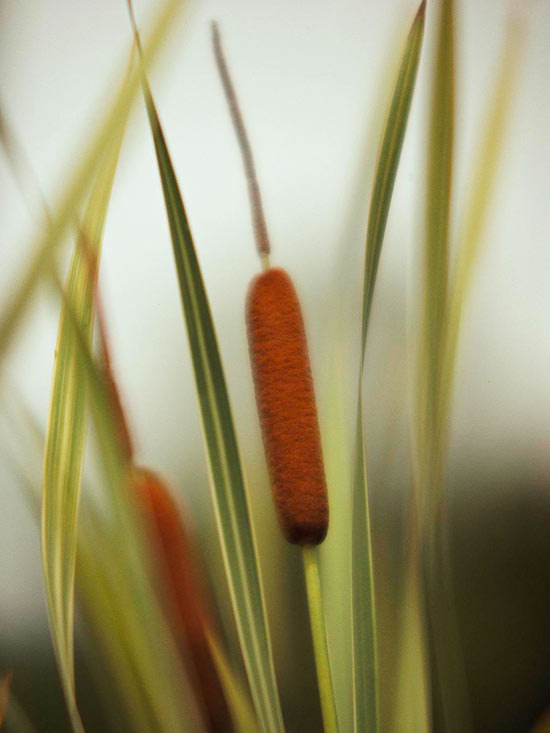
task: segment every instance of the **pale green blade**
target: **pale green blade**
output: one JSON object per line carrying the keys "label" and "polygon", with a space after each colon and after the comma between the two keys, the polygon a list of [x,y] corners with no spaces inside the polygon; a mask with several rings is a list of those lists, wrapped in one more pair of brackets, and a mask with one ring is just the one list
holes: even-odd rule
{"label": "pale green blade", "polygon": [[[93,613],[99,634],[110,646],[111,659],[118,663],[119,684],[134,685],[128,694],[144,696],[150,722],[148,726],[142,722],[142,729],[170,733],[200,733],[203,727],[174,643],[157,598],[143,545],[144,532],[129,492],[132,480],[131,467],[125,457],[102,372],[94,361],[72,303],[56,278],[78,346],[81,379],[87,381],[105,477],[105,486],[110,516],[107,532],[90,533],[90,541],[78,547],[88,565],[92,564],[92,572],[87,574],[92,587],[86,595],[89,610]],[[93,521],[93,515],[88,511],[88,520]]]}
{"label": "pale green blade", "polygon": [[[447,286],[448,223],[446,229],[440,219],[440,211],[448,210],[451,190],[452,131],[453,127],[452,32],[453,11],[452,2],[445,2],[440,17],[438,64],[434,80],[428,207],[424,330],[420,360],[419,451],[420,485],[423,492],[426,539],[424,558],[431,656],[435,727],[443,725],[450,731],[466,731],[472,728],[460,633],[455,604],[447,519],[444,507],[444,474],[452,390],[462,313],[480,251],[483,230],[503,142],[505,127],[511,106],[523,36],[520,15],[513,14],[504,46],[502,59],[482,131],[476,163],[469,188],[465,213],[459,229],[457,261],[452,279]],[[445,174],[445,186],[438,185]]]}
{"label": "pale green blade", "polygon": [[[52,638],[69,713],[75,730],[82,730],[76,703],[74,684],[73,618],[74,614],[74,581],[76,557],[78,512],[87,420],[87,403],[86,384],[80,374],[78,347],[64,304],[60,316],[44,459],[41,524],[43,573]],[[104,225],[124,132],[124,119],[113,142],[103,159],[89,201],[70,265],[66,289],[87,344],[91,344],[93,330],[94,312],[93,303]]]}
{"label": "pale green blade", "polygon": [[482,247],[484,230],[496,181],[498,169],[520,71],[525,39],[524,14],[514,7],[509,22],[498,70],[490,97],[474,160],[472,165],[473,173],[470,177],[469,192],[465,209],[459,226],[457,259],[450,287],[448,327],[443,368],[441,410],[444,416],[449,410],[462,314]]}
{"label": "pale green blade", "polygon": [[422,575],[429,656],[433,727],[453,733],[467,733],[471,728],[468,694],[454,592],[454,583],[450,558],[449,529],[444,498],[445,449],[448,420],[441,407],[443,365],[448,321],[449,289],[449,237],[453,180],[454,122],[454,27],[455,13],[453,0],[443,0],[440,6],[436,34],[436,48],[433,70],[431,117],[428,156],[423,298],[423,318],[420,345],[418,399],[418,480]]}
{"label": "pale green blade", "polygon": [[[123,83],[97,132],[84,147],[84,152],[61,196],[59,202],[52,210],[50,226],[41,233],[34,247],[34,253],[25,270],[22,278],[15,288],[9,301],[1,308],[0,327],[0,359],[2,358],[21,318],[25,312],[41,275],[49,268],[53,254],[77,216],[78,209],[89,187],[97,169],[97,164],[132,103],[140,81],[140,72],[137,66]],[[156,57],[169,30],[176,22],[179,11],[187,4],[186,0],[165,0],[157,14],[144,54],[145,63],[149,64]]]}
{"label": "pale green blade", "polygon": [[[148,733],[152,730],[184,730],[194,733],[201,730],[201,724],[193,712],[194,707],[188,682],[175,659],[177,652],[154,597],[151,582],[145,588],[135,581],[148,571],[141,560],[136,566],[128,551],[121,552],[120,536],[131,537],[141,528],[131,521],[131,514],[122,521],[113,507],[113,494],[108,491],[102,513],[95,512],[89,500],[83,502],[78,537],[77,570],[77,598],[80,610],[93,629],[94,637],[99,643],[102,657],[108,665],[115,687],[102,689],[103,694],[119,696],[135,731]],[[8,457],[22,486],[32,514],[38,519],[40,508],[40,488],[31,466],[39,462],[45,437],[22,401],[19,397],[9,411],[9,418],[15,440],[27,447],[25,466],[12,454]],[[28,471],[29,455],[27,450],[35,444],[30,456],[31,472]],[[113,719],[113,729],[121,728],[121,722]],[[11,723],[12,695],[7,717]],[[174,719],[180,727],[172,728]],[[129,543],[135,547],[135,537]],[[111,436],[111,441],[116,441],[117,436]],[[107,433],[113,428],[107,424]],[[111,490],[115,484],[107,483]],[[166,722],[161,720],[166,712]]]}
{"label": "pale green blade", "polygon": [[230,710],[233,723],[237,733],[258,733],[260,729],[249,696],[237,674],[232,668],[222,643],[212,630],[206,629],[207,639],[215,666]]}
{"label": "pale green blade", "polygon": [[370,205],[366,244],[362,306],[362,359],[364,359],[367,332],[380,256],[390,206],[411,104],[414,90],[424,31],[425,9],[425,0],[420,5],[409,33],[392,96],[380,144]]}
{"label": "pale green blade", "polygon": [[433,80],[428,159],[426,203],[426,235],[424,261],[423,308],[419,371],[419,437],[420,489],[427,506],[426,511],[431,512],[439,499],[442,467],[440,448],[440,426],[438,422],[438,402],[441,378],[441,346],[444,340],[448,301],[449,228],[451,199],[454,135],[454,15],[453,0],[444,0],[440,2],[436,52],[433,64]]}
{"label": "pale green blade", "polygon": [[273,663],[270,637],[257,554],[244,478],[222,364],[217,344],[213,321],[191,234],[176,178],[152,98],[145,83],[144,90],[163,188],[195,376],[219,533],[241,647],[253,699],[262,731],[283,731],[283,724]]}
{"label": "pale green blade", "polygon": [[353,492],[352,563],[352,645],[354,730],[358,733],[364,731],[377,731],[379,726],[378,703],[378,683],[374,578],[364,440],[363,417],[362,381],[367,333],[377,271],[395,179],[408,120],[422,44],[424,26],[425,6],[424,1],[420,6],[408,36],[380,145],[370,206],[366,245],[362,309],[362,328],[360,369]]}

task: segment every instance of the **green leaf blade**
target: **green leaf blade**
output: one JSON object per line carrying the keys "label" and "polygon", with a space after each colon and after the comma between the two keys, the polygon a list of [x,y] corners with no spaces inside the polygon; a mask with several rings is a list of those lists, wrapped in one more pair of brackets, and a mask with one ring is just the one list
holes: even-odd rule
{"label": "green leaf blade", "polygon": [[362,304],[361,347],[355,451],[355,462],[352,497],[353,514],[352,531],[352,652],[353,676],[353,715],[355,731],[377,731],[379,727],[376,615],[374,572],[364,439],[362,382],[367,334],[379,260],[414,89],[422,45],[425,15],[425,2],[422,2],[411,27],[402,57],[380,145],[370,206],[365,252],[365,265]]}
{"label": "green leaf blade", "polygon": [[262,731],[283,731],[283,724],[273,663],[269,631],[256,548],[244,478],[223,370],[210,309],[191,234],[176,178],[152,98],[145,85],[146,101],[164,193],[197,389],[219,533],[241,647],[253,699]]}
{"label": "green leaf blade", "polygon": [[[54,646],[71,719],[75,730],[83,730],[77,709],[74,682],[73,618],[78,516],[81,477],[84,455],[87,415],[87,393],[85,381],[80,378],[78,347],[71,322],[64,303],[60,316],[44,462],[42,501],[42,551],[44,579]],[[93,306],[98,262],[105,219],[121,147],[124,129],[122,125],[101,166],[75,247],[67,279],[67,292],[87,344],[91,343],[93,327]]]}
{"label": "green leaf blade", "polygon": [[[140,71],[137,66],[123,81],[98,130],[89,143],[84,146],[85,151],[70,178],[56,207],[53,209],[49,225],[40,235],[34,245],[34,252],[21,279],[9,300],[2,309],[0,320],[0,362],[3,357],[22,318],[25,314],[38,283],[50,267],[53,255],[60,246],[63,239],[75,219],[80,205],[97,171],[97,162],[102,156],[121,121],[128,113],[140,84]],[[164,0],[156,15],[148,43],[145,47],[143,56],[146,67],[155,60],[166,36],[181,10],[188,5],[187,0]]]}
{"label": "green leaf blade", "polygon": [[145,546],[146,535],[131,497],[132,471],[119,431],[103,372],[94,360],[69,297],[58,280],[54,278],[63,298],[77,344],[81,375],[87,383],[105,477],[106,497],[110,511],[109,522],[99,523],[88,506],[87,524],[79,539],[79,568],[84,576],[83,592],[86,600],[86,609],[94,617],[96,628],[112,664],[131,714],[135,715],[131,701],[141,697],[140,709],[144,709],[148,722],[139,721],[135,728],[145,731],[154,730],[160,733],[180,733],[204,730],[180,657],[155,590],[154,581]]}
{"label": "green leaf blade", "polygon": [[425,14],[425,2],[422,2],[410,30],[404,53],[401,59],[396,83],[393,92],[380,144],[371,199],[367,232],[362,309],[362,359],[364,354],[368,326],[380,256],[396,177],[415,85],[423,38]]}

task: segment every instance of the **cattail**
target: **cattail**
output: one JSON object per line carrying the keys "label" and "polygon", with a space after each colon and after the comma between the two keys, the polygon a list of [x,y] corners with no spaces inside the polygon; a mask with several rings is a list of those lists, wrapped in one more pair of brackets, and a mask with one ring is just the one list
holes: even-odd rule
{"label": "cattail", "polygon": [[314,390],[300,305],[290,277],[282,268],[270,268],[255,278],[250,287],[246,308],[246,315],[250,355],[256,395],[269,471],[282,530],[289,541],[302,544],[318,544],[325,538],[328,527],[328,503]]}
{"label": "cattail", "polygon": [[282,531],[290,542],[305,545],[318,544],[324,540],[328,529],[328,501],[317,412],[304,326],[299,302],[290,277],[283,269],[269,267],[270,246],[251,149],[221,46],[218,30],[213,24],[213,43],[216,60],[242,154],[248,184],[257,248],[265,270],[251,282],[246,305],[246,318],[250,357],[264,445],[275,504]]}
{"label": "cattail", "polygon": [[[194,691],[208,729],[213,733],[227,733],[232,727],[228,709],[206,636],[206,628],[212,628],[212,622],[207,611],[206,595],[198,568],[198,559],[178,509],[168,489],[159,476],[147,469],[133,467],[130,487],[150,540],[149,545],[154,563],[154,569],[160,579],[160,587],[166,600],[175,638],[184,654],[184,661],[189,672]],[[133,464],[134,451],[132,439],[112,368],[105,322],[99,298],[97,298],[97,312],[100,338],[102,370],[106,392],[122,454],[129,463]]]}
{"label": "cattail", "polygon": [[205,629],[212,626],[207,610],[204,588],[198,568],[198,560],[191,540],[177,506],[163,481],[153,472],[140,468],[135,471],[133,484],[138,504],[150,533],[150,537],[154,550],[153,555],[170,610],[175,635],[186,649],[194,691],[210,730],[216,733],[232,730],[229,713],[208,643]]}

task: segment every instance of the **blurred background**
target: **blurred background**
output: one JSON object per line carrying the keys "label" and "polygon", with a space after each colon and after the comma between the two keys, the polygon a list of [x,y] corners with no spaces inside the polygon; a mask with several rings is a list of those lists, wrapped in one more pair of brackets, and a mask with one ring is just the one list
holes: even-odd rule
{"label": "blurred background", "polygon": [[[273,248],[272,261],[292,273],[304,310],[325,440],[350,459],[356,372],[360,276],[371,180],[389,84],[416,6],[408,0],[233,2],[194,2],[185,22],[177,24],[151,82],[192,227],[217,329],[250,490],[268,596],[278,672],[290,730],[319,730],[298,554],[280,538],[271,506],[248,361],[243,305],[248,284],[258,269],[241,162],[211,52],[209,21],[217,18],[255,155]],[[518,85],[472,295],[468,302],[458,362],[448,472],[458,606],[475,727],[478,731],[528,731],[550,701],[550,252],[549,172],[550,168],[550,3],[522,2],[527,32]],[[139,461],[163,473],[191,516],[224,620],[231,617],[214,523],[196,399],[165,212],[153,148],[142,105],[138,99],[123,149],[105,232],[100,282],[121,392],[135,436]],[[380,267],[367,363],[366,394],[369,476],[373,515],[385,710],[391,710],[400,581],[407,550],[404,527],[410,481],[410,440],[422,247],[426,133],[434,27],[429,0],[425,45]],[[54,202],[67,173],[99,118],[125,64],[132,37],[124,0],[0,0],[1,106],[27,153],[47,199]],[[40,731],[61,731],[67,726],[48,634],[41,575],[39,533],[8,459],[16,433],[3,400],[0,439],[0,671],[12,666],[16,688]],[[463,207],[483,119],[502,47],[510,4],[501,0],[456,0],[457,98],[453,231]],[[1,391],[21,394],[39,423],[46,426],[59,305],[48,289],[41,289],[3,367]],[[29,244],[41,218],[38,199],[32,216],[4,158],[0,156],[2,241],[1,304],[30,256]],[[329,536],[329,548],[341,540],[349,487],[330,485],[331,495],[343,505]],[[347,637],[336,585],[332,613],[335,657]],[[138,22],[145,24],[155,3],[136,0]],[[339,366],[342,412],[334,407],[335,359]],[[326,576],[346,568],[343,549]],[[39,479],[40,459],[29,450],[28,463]],[[90,671],[78,670],[79,688],[86,690]],[[233,628],[223,629],[238,660]],[[346,673],[335,682],[345,697]],[[92,685],[87,707],[96,715]]]}

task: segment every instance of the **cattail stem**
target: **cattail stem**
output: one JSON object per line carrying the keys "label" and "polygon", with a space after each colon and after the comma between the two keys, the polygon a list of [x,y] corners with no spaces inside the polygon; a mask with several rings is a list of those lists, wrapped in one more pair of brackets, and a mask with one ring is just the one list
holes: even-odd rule
{"label": "cattail stem", "polygon": [[318,559],[318,551],[315,546],[305,545],[302,549],[306,589],[318,684],[325,733],[338,733],[338,726],[336,708],[330,666],[328,647],[325,628],[325,620],[321,592],[321,588]]}
{"label": "cattail stem", "polygon": [[242,156],[248,188],[256,245],[264,270],[269,266],[270,243],[263,208],[262,199],[255,168],[254,158],[235,90],[229,72],[226,60],[223,51],[218,27],[216,22],[212,22],[212,40],[214,53],[217,66]]}

